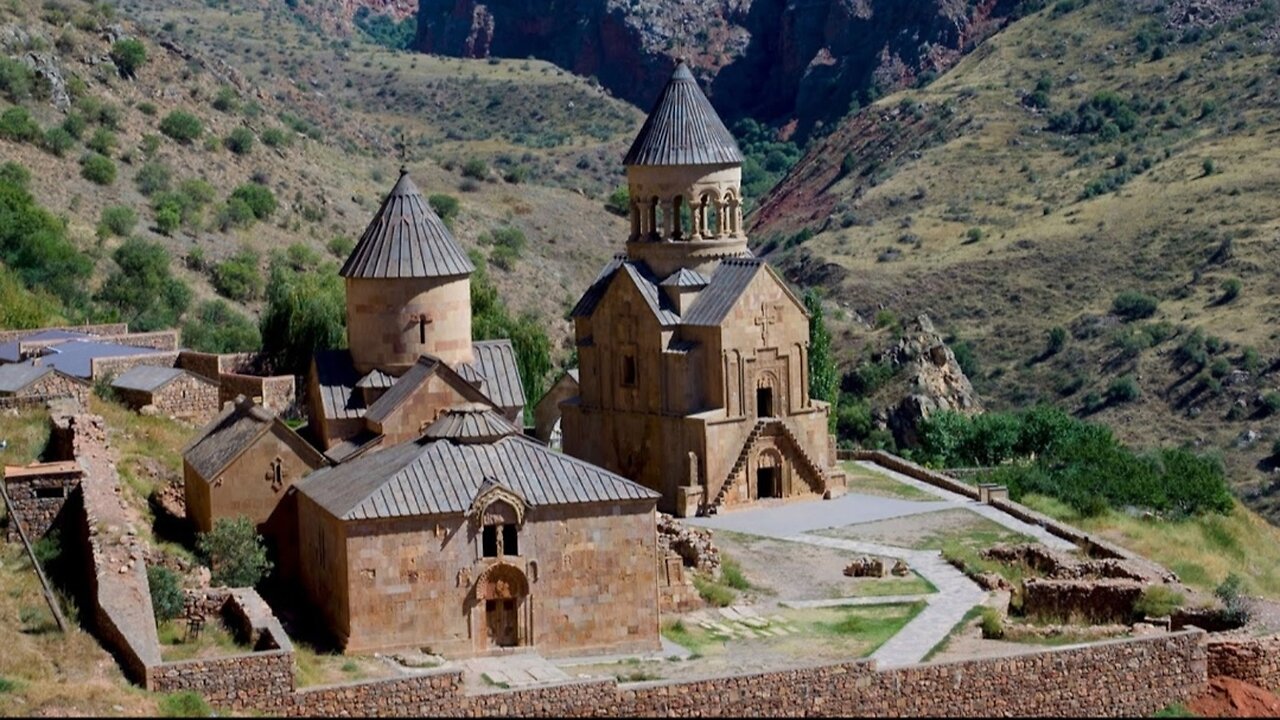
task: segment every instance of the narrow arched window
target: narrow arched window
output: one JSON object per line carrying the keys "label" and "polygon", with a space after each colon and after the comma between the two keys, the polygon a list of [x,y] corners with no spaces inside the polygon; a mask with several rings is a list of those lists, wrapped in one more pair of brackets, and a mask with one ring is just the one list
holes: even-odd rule
{"label": "narrow arched window", "polygon": [[427,319],[425,315],[419,316],[419,328],[420,344],[425,345],[427,341],[426,337]]}

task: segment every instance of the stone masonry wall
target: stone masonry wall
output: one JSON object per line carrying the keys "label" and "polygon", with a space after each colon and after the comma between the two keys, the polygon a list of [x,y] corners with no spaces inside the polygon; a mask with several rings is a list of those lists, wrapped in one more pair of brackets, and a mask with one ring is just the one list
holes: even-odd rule
{"label": "stone masonry wall", "polygon": [[83,333],[93,335],[118,335],[127,333],[128,329],[127,324],[121,323],[110,323],[112,324],[54,326],[34,329],[0,331],[0,343],[13,341],[48,330],[59,330]]}
{"label": "stone masonry wall", "polygon": [[149,348],[164,351],[177,351],[180,345],[180,341],[178,331],[173,330],[142,333],[127,333],[102,336],[101,341],[132,347]]}
{"label": "stone masonry wall", "polygon": [[234,710],[259,709],[266,711],[282,709],[289,702],[295,690],[292,652],[279,650],[220,658],[191,660],[165,663],[151,669],[151,690],[158,692],[194,691],[205,697],[215,707]]}
{"label": "stone masonry wall", "polygon": [[91,361],[91,377],[95,380],[103,378],[117,377],[133,367],[141,366],[174,367],[178,353],[174,351],[140,355],[133,355],[113,357],[95,358]]}
{"label": "stone masonry wall", "polygon": [[240,394],[248,398],[261,398],[261,405],[271,412],[278,414],[284,414],[294,406],[297,400],[296,383],[294,376],[278,376],[264,377],[231,373],[223,373],[220,377],[220,403],[232,401]]}
{"label": "stone masonry wall", "polygon": [[1231,677],[1270,690],[1280,689],[1280,634],[1261,638],[1239,635],[1212,637],[1207,646],[1209,677]]}
{"label": "stone masonry wall", "polygon": [[71,460],[26,467],[6,467],[4,480],[6,492],[11,503],[12,522],[7,526],[6,535],[8,542],[18,542],[18,524],[22,525],[32,542],[43,537],[56,520],[68,498],[79,484],[83,474],[79,465]]}

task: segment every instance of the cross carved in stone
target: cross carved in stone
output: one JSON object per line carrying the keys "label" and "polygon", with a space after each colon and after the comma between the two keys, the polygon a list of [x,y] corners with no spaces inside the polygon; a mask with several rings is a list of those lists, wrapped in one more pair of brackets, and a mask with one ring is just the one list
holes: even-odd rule
{"label": "cross carved in stone", "polygon": [[769,343],[769,335],[770,325],[781,321],[780,314],[781,306],[776,304],[762,303],[760,315],[753,323],[761,328],[762,341],[767,346]]}
{"label": "cross carved in stone", "polygon": [[434,322],[434,319],[425,312],[411,317],[411,321],[418,325],[419,333],[419,344],[426,344],[426,330],[428,325]]}

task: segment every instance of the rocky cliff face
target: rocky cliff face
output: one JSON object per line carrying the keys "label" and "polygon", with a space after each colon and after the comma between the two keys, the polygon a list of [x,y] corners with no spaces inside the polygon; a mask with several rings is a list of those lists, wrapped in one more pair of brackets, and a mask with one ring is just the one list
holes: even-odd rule
{"label": "rocky cliff face", "polygon": [[927,316],[921,315],[908,323],[902,336],[896,343],[881,353],[879,361],[893,366],[899,380],[878,396],[882,403],[876,409],[877,424],[893,433],[899,447],[913,447],[919,444],[918,429],[922,421],[938,411],[952,411],[969,415],[983,412],[983,407],[970,382],[957,361],[953,352],[945,343]]}
{"label": "rocky cliff face", "polygon": [[363,8],[367,8],[371,14],[386,16],[398,22],[415,16],[419,8],[419,0],[320,0],[312,3],[299,2],[294,4],[296,11],[326,29],[344,34],[351,32],[356,13]]}
{"label": "rocky cliff face", "polygon": [[422,51],[465,57],[537,57],[598,80],[617,95],[646,107],[666,79],[675,57],[686,57],[708,87],[719,110],[730,120],[745,116],[780,122],[796,119],[802,135],[818,123],[843,117],[852,99],[871,88],[886,90],[913,82],[923,73],[941,71],[954,63],[973,45],[1004,25],[1021,0],[693,0],[546,0],[537,4],[519,0],[420,0],[418,46]]}

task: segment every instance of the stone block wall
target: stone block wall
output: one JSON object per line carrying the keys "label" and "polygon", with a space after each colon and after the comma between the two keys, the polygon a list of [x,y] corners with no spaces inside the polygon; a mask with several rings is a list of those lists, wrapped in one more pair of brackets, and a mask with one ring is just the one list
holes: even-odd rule
{"label": "stone block wall", "polygon": [[52,326],[43,328],[20,330],[8,330],[0,331],[0,343],[13,341],[31,335],[50,330],[60,330],[101,336],[106,335],[122,335],[128,332],[128,324],[120,323],[103,324]]}
{"label": "stone block wall", "polygon": [[194,691],[205,697],[215,707],[234,710],[260,709],[265,711],[280,710],[289,703],[295,690],[292,652],[277,650],[265,652],[210,659],[201,659],[164,663],[151,668],[151,690],[158,692]]}
{"label": "stone block wall", "polygon": [[71,494],[80,484],[83,473],[80,465],[71,460],[24,467],[4,467],[4,477],[5,489],[11,505],[10,510],[13,521],[7,526],[6,537],[9,542],[19,541],[18,524],[21,524],[32,542],[43,537],[57,518]]}
{"label": "stone block wall", "polygon": [[1028,617],[1065,622],[1075,618],[1082,618],[1094,624],[1111,623],[1128,623],[1133,617],[1135,605],[1142,595],[1147,583],[1122,579],[1055,580],[1051,579],[1029,579],[1024,582],[1023,611]]}
{"label": "stone block wall", "polygon": [[141,333],[125,333],[100,336],[101,341],[132,347],[149,348],[164,351],[177,351],[180,345],[179,333],[175,330]]}
{"label": "stone block wall", "polygon": [[296,405],[297,399],[296,382],[294,376],[279,376],[265,377],[232,373],[223,373],[220,377],[219,403],[234,401],[239,394],[249,398],[261,398],[261,405],[271,412],[282,415],[287,413]]}
{"label": "stone block wall", "polygon": [[138,355],[132,355],[113,357],[95,358],[91,360],[91,378],[95,380],[106,378],[117,377],[133,367],[142,366],[165,367],[174,367],[178,353],[174,351]]}
{"label": "stone block wall", "polygon": [[1270,690],[1280,689],[1280,634],[1263,637],[1250,637],[1242,635],[1212,637],[1207,646],[1208,662],[1208,673],[1210,677],[1231,677]]}
{"label": "stone block wall", "polygon": [[281,714],[293,717],[425,717],[461,714],[462,675],[454,670],[386,680],[310,688],[299,690],[281,707]]}

